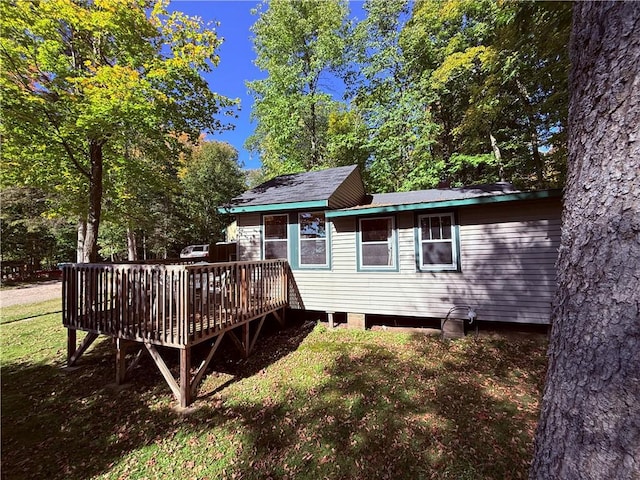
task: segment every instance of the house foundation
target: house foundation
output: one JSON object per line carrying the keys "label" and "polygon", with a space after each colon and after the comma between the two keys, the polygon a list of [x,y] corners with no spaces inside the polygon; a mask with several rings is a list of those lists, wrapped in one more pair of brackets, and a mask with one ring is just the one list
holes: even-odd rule
{"label": "house foundation", "polygon": [[366,319],[364,313],[356,313],[348,312],[347,315],[347,324],[348,328],[355,329],[366,330]]}

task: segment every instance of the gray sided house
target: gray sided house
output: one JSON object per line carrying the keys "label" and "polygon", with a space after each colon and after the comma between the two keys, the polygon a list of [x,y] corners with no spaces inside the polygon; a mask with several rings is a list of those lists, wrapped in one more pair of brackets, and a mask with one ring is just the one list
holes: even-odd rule
{"label": "gray sided house", "polygon": [[561,192],[557,190],[522,192],[505,183],[469,187],[367,195],[358,168],[350,166],[312,172],[280,176],[236,197],[225,210],[238,216],[238,261],[287,258],[299,293],[297,305],[292,299],[292,307],[324,312],[352,314],[354,318],[369,315],[402,316],[443,319],[453,307],[473,307],[481,321],[549,324],[551,298],[555,288],[555,268],[561,228]]}

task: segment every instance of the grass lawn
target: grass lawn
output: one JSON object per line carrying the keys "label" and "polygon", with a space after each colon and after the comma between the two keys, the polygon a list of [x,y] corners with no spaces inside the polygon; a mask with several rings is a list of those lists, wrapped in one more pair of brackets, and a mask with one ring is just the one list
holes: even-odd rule
{"label": "grass lawn", "polygon": [[16,305],[0,308],[0,324],[9,323],[20,320],[31,319],[52,313],[61,313],[61,300],[58,298],[33,304],[21,305]]}
{"label": "grass lawn", "polygon": [[[546,363],[543,337],[507,339],[496,336],[445,343],[434,337],[378,331],[328,330],[310,323],[292,325],[284,330],[269,329],[258,341],[254,355],[245,361],[228,345],[222,347],[201,387],[194,407],[182,413],[152,361],[145,357],[126,386],[114,386],[115,362],[109,338],[100,339],[80,360],[78,370],[64,371],[66,336],[58,313],[0,325],[2,377],[2,478],[13,479],[163,479],[167,478],[204,479],[378,479],[525,479],[527,474]],[[168,364],[177,375],[177,356],[168,355]],[[194,364],[203,352],[194,352]]]}

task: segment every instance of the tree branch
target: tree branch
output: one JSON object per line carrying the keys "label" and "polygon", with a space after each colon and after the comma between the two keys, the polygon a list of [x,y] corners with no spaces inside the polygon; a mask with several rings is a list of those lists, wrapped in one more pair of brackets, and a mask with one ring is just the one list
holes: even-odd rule
{"label": "tree branch", "polygon": [[[61,133],[58,125],[52,115],[45,106],[42,108],[42,112],[45,116],[59,139],[60,143],[63,147],[68,155],[71,161],[79,172],[89,180],[91,177],[90,172],[83,168],[76,158],[70,145]],[[13,72],[24,89],[33,95],[38,96],[37,92],[35,92],[27,78],[23,75],[10,54],[6,50],[4,46],[0,45],[4,57],[6,58],[13,68]],[[38,67],[38,71],[42,74],[44,78],[48,78],[43,72],[42,73]]]}

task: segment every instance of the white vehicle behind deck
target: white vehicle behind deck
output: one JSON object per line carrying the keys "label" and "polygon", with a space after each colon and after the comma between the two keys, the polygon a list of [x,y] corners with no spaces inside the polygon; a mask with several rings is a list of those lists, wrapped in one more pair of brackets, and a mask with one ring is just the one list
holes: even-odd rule
{"label": "white vehicle behind deck", "polygon": [[192,258],[207,257],[208,253],[209,245],[191,245],[186,247],[182,250],[180,254],[180,258]]}

